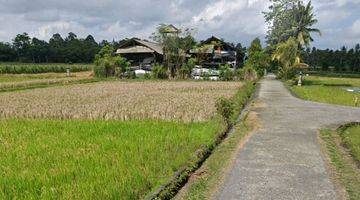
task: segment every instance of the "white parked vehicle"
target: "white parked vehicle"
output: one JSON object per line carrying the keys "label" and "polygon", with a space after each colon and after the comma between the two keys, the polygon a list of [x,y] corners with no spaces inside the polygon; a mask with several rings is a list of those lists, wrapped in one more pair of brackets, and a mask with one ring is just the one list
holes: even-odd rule
{"label": "white parked vehicle", "polygon": [[219,70],[215,70],[206,68],[202,68],[199,66],[197,66],[193,69],[192,74],[193,79],[198,80],[202,80],[206,78],[210,80],[216,81],[219,80],[219,74],[220,74]]}
{"label": "white parked vehicle", "polygon": [[141,70],[135,70],[135,73],[136,77],[141,77],[145,75],[145,74],[149,74],[152,72],[144,70],[140,69]]}

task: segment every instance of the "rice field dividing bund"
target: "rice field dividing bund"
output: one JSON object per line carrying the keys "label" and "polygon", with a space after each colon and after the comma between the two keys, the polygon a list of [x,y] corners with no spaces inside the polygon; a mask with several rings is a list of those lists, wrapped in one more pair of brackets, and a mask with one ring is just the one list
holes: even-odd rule
{"label": "rice field dividing bund", "polygon": [[91,119],[114,120],[135,120],[152,119],[172,121],[193,122],[202,122],[207,121],[213,117],[216,110],[215,105],[216,99],[220,97],[232,98],[242,85],[240,82],[170,82],[164,81],[154,82],[150,81],[140,82],[129,82],[114,81],[110,82],[106,82],[37,89],[11,93],[4,93],[0,94],[0,118],[39,118],[62,119]]}
{"label": "rice field dividing bund", "polygon": [[79,73],[74,73],[69,77],[66,76],[66,74],[62,75],[56,74],[59,76],[55,76],[55,74],[43,74],[34,76],[35,75],[0,75],[0,91],[6,91],[9,89],[17,89],[26,88],[34,86],[50,85],[57,84],[65,84],[79,81],[84,80],[88,80],[93,79],[93,78],[89,72],[77,72]]}

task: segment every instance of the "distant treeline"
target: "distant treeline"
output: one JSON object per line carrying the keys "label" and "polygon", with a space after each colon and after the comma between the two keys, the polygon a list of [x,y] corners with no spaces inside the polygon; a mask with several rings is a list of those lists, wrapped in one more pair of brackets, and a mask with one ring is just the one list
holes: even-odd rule
{"label": "distant treeline", "polygon": [[344,46],[337,50],[326,49],[324,50],[316,49],[315,47],[311,49],[310,48],[306,49],[303,53],[303,58],[305,63],[309,64],[311,67],[316,68],[326,71],[331,69],[332,70],[340,72],[341,71],[345,71],[360,72],[360,44],[358,44],[354,47],[349,49]]}
{"label": "distant treeline", "polygon": [[[36,38],[32,38],[26,33],[19,34],[9,43],[0,42],[0,62],[16,62],[39,63],[93,63],[95,55],[106,45],[111,45],[116,49],[124,40],[109,42],[105,40],[99,43],[96,42],[93,36],[89,35],[85,38],[79,38],[73,33],[69,33],[67,37],[63,38],[60,34],[54,34],[49,41],[40,40]],[[360,72],[360,44],[357,44],[356,46],[350,49],[343,47],[338,50],[327,49],[323,50],[315,48],[309,48],[304,51],[302,57],[304,62],[308,64],[313,68],[318,68],[326,71],[333,68],[336,71],[355,71]],[[241,44],[239,44],[235,47],[238,51],[238,60],[240,61],[244,59],[246,48],[242,48]]]}
{"label": "distant treeline", "polygon": [[[40,40],[36,38],[32,38],[26,33],[18,34],[12,41],[12,43],[6,43],[0,42],[0,62],[15,62],[38,63],[92,63],[96,54],[97,54],[102,47],[110,43],[105,40],[100,43],[96,42],[92,35],[88,35],[85,39],[79,38],[73,33],[69,33],[67,37],[63,38],[60,34],[54,34],[49,41]],[[111,44],[115,46],[119,44],[116,42],[112,42]]]}

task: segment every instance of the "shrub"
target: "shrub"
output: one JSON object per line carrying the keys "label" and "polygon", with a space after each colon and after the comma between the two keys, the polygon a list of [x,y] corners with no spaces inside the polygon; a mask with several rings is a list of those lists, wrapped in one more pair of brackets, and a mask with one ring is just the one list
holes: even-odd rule
{"label": "shrub", "polygon": [[256,71],[252,66],[251,67],[249,63],[247,63],[244,68],[237,70],[236,74],[237,74],[238,79],[248,81],[256,81],[258,78],[258,76]]}
{"label": "shrub", "polygon": [[152,69],[152,77],[155,79],[167,79],[168,77],[167,73],[166,72],[166,68],[158,64],[155,64]]}
{"label": "shrub", "polygon": [[143,78],[147,80],[151,79],[151,74],[147,73],[145,73]]}
{"label": "shrub", "polygon": [[219,76],[220,80],[225,81],[229,81],[234,80],[234,72],[230,69],[229,65],[224,65],[226,66],[222,66],[220,69],[220,73]]}
{"label": "shrub", "polygon": [[277,78],[281,79],[288,80],[296,78],[296,69],[293,67],[281,67],[278,69]]}
{"label": "shrub", "polygon": [[94,76],[99,77],[105,77],[106,71],[105,72],[105,67],[102,65],[95,65],[93,69],[94,75]]}
{"label": "shrub", "polygon": [[183,64],[179,71],[179,74],[182,79],[190,78],[191,76],[192,71],[194,68],[196,64],[196,59],[192,58],[190,58],[187,62]]}
{"label": "shrub", "polygon": [[216,102],[216,107],[217,113],[221,116],[225,123],[229,126],[231,125],[231,117],[233,116],[234,112],[234,103],[229,99],[221,97]]}
{"label": "shrub", "polygon": [[[95,62],[94,75],[98,77],[107,77],[111,76],[126,77],[125,73],[129,70],[130,63],[126,61],[126,59],[120,56],[114,56],[113,53],[113,48],[107,45],[107,46],[103,47],[99,53],[95,57]],[[127,73],[127,77],[131,74]]]}

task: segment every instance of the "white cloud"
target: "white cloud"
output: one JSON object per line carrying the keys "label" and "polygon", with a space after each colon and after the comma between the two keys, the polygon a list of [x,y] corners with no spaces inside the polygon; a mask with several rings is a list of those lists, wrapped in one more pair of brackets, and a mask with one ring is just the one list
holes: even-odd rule
{"label": "white cloud", "polygon": [[351,32],[355,35],[359,35],[360,37],[360,19],[359,19],[357,20],[356,20],[353,24],[351,28]]}
{"label": "white cloud", "polygon": [[[109,40],[135,36],[143,38],[148,38],[159,23],[171,23],[177,26],[196,28],[196,38],[200,40],[213,35],[223,38],[231,42],[240,42],[247,46],[254,37],[264,38],[266,31],[266,25],[264,21],[262,11],[267,10],[269,0],[79,0],[75,1],[71,0],[0,0],[0,41],[10,41],[19,33],[26,32],[41,39],[48,39],[55,33],[59,32],[65,38],[68,32],[73,32],[80,37],[85,37],[89,34],[93,35],[98,41],[105,39]],[[324,37],[316,37],[315,45],[323,48],[340,46],[344,43],[356,42],[359,34],[360,0],[313,0],[319,23],[315,26],[323,30]]]}

